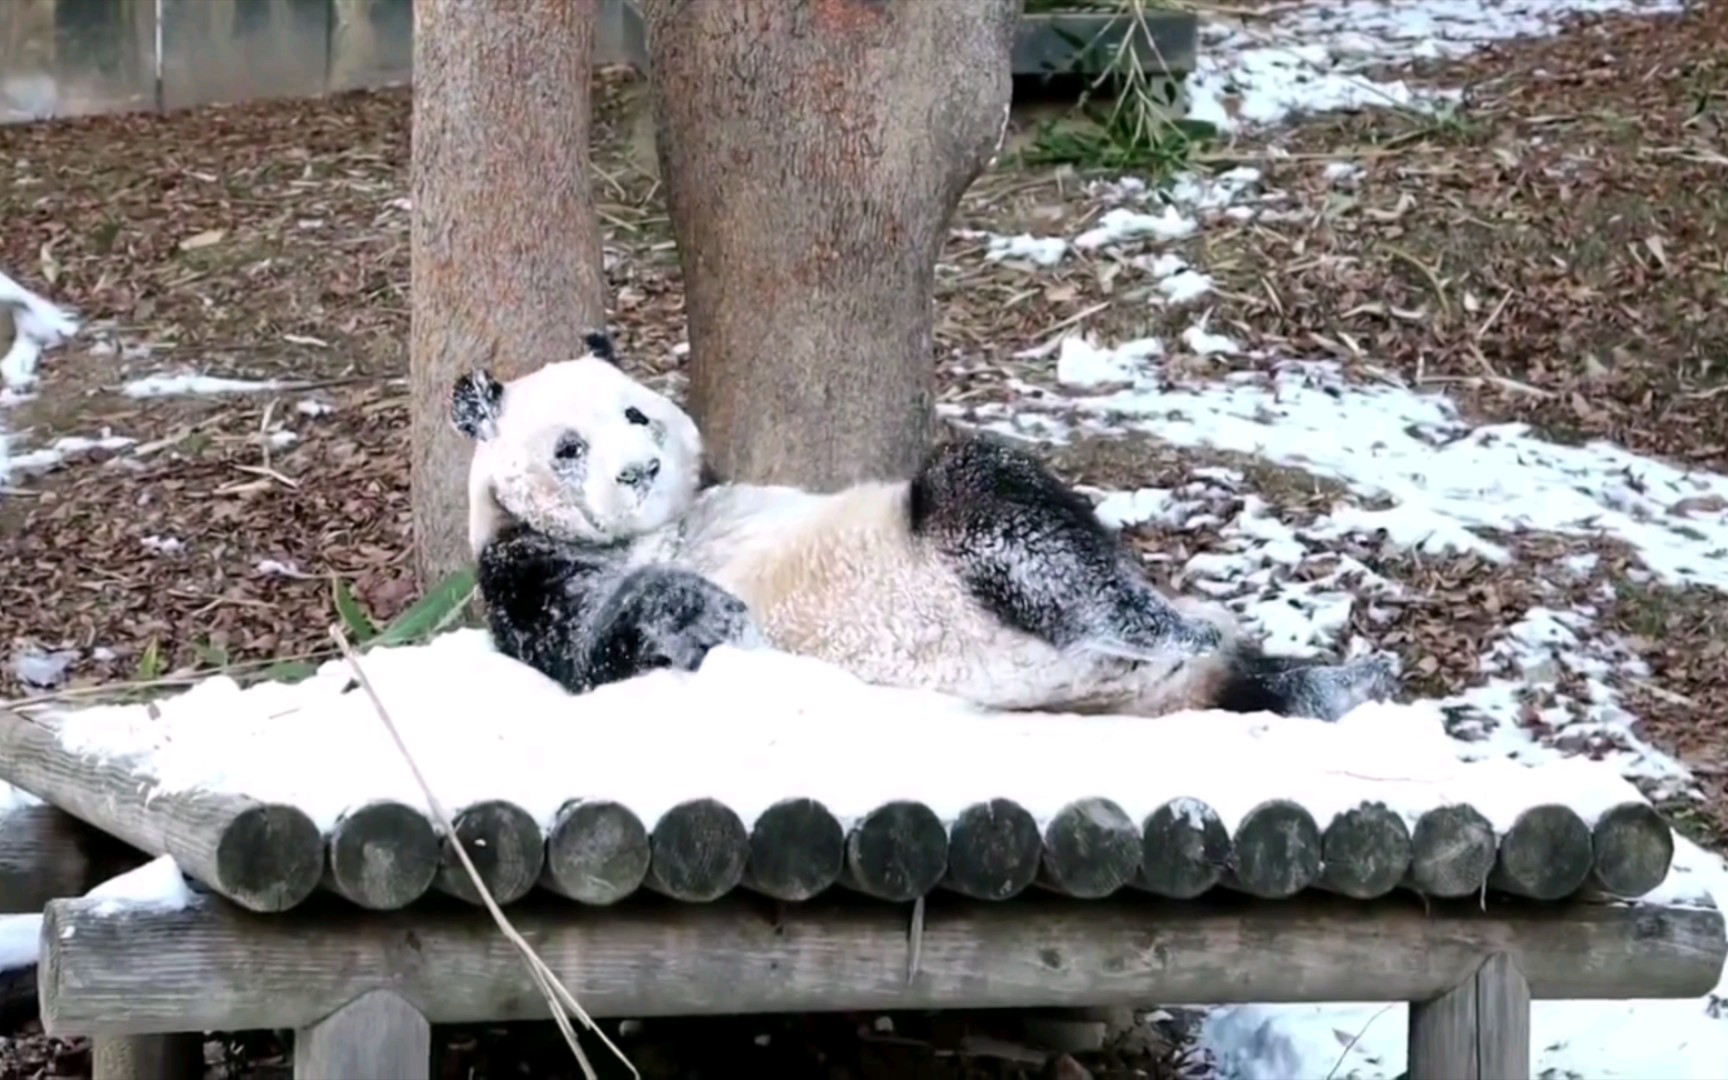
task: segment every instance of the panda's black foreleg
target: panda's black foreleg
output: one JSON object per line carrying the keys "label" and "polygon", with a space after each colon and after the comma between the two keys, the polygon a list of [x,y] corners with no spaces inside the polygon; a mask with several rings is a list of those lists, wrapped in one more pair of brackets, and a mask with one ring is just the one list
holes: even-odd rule
{"label": "panda's black foreleg", "polygon": [[1102,523],[1089,502],[1064,484],[1032,455],[990,440],[974,438],[942,444],[932,451],[910,485],[911,531],[929,540],[952,563],[974,597],[1004,623],[1063,648],[1085,649],[1134,661],[1205,655],[1219,648],[1223,636],[1218,626],[1180,612],[1152,586],[1114,532]]}
{"label": "panda's black foreleg", "polygon": [[1214,706],[1230,712],[1270,712],[1280,715],[1334,721],[1364,702],[1389,700],[1398,688],[1399,663],[1392,654],[1381,654],[1335,664],[1308,659],[1266,656],[1252,646],[1241,642],[1234,648]]}
{"label": "panda's black foreleg", "polygon": [[744,601],[699,574],[667,566],[645,566],[625,573],[591,613],[582,645],[582,682],[589,688],[620,681],[664,666],[689,671],[697,670],[710,650],[720,644],[745,642],[754,639],[755,629]]}

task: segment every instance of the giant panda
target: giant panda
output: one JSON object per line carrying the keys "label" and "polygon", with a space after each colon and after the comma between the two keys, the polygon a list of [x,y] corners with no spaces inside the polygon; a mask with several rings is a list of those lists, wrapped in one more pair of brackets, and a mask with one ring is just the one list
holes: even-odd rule
{"label": "giant panda", "polygon": [[1159,714],[1193,707],[1330,719],[1394,691],[1397,665],[1389,655],[1331,664],[1267,656],[1238,634],[1227,611],[1164,596],[1088,502],[1026,453],[981,436],[946,441],[932,449],[909,480],[859,483],[834,493],[724,482],[707,471],[698,427],[679,406],[623,372],[608,333],[587,334],[587,355],[551,363],[505,384],[481,369],[459,376],[451,390],[450,422],[474,444],[468,483],[469,534],[479,588],[496,648],[578,693],[662,666],[694,671],[716,644],[762,644],[834,663],[866,682],[941,691],[990,709]]}

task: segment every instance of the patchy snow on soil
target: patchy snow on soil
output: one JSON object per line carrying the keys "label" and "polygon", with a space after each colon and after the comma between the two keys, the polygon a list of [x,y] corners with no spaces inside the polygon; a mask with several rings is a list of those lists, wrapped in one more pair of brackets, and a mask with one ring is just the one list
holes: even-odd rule
{"label": "patchy snow on soil", "polygon": [[9,467],[13,472],[36,473],[48,471],[68,461],[82,456],[94,450],[117,451],[133,446],[137,440],[130,437],[113,435],[110,429],[103,429],[102,433],[96,437],[78,436],[61,437],[44,447],[14,455],[9,460]]}
{"label": "patchy snow on soil", "polygon": [[225,394],[270,392],[294,389],[303,384],[275,380],[244,380],[190,373],[154,374],[129,381],[122,386],[121,393],[128,397],[142,399],[172,396],[212,396]]}
{"label": "patchy snow on soil", "polygon": [[[79,322],[72,312],[23,287],[4,272],[0,272],[0,327],[9,322],[10,342],[4,355],[0,355],[0,410],[28,399],[39,376],[40,361],[44,351],[64,343],[78,332]],[[18,458],[12,457],[12,439],[0,412],[0,486],[4,486],[14,468],[20,467]]]}
{"label": "patchy snow on soil", "polygon": [[[1376,626],[1393,618],[1402,587],[1338,551],[1344,540],[1365,538],[1418,557],[1467,552],[1500,564],[1519,557],[1511,538],[1520,532],[1622,540],[1640,565],[1580,603],[1573,587],[1597,568],[1593,555],[1574,555],[1531,573],[1540,604],[1512,619],[1478,657],[1479,685],[1434,705],[1448,735],[1440,751],[1461,760],[1539,762],[1596,758],[1662,798],[1697,794],[1687,768],[1639,739],[1620,693],[1629,682],[1651,688],[1651,671],[1630,644],[1597,625],[1618,590],[1650,584],[1728,589],[1728,477],[1691,471],[1605,443],[1559,446],[1521,424],[1471,425],[1449,399],[1399,384],[1351,385],[1334,363],[1265,355],[1208,326],[1205,313],[1165,348],[1103,342],[1078,330],[1016,354],[1023,360],[1055,355],[1054,387],[1006,380],[1018,401],[945,414],[1019,439],[1062,442],[1077,437],[1148,436],[1184,447],[1233,452],[1334,482],[1348,493],[1314,521],[1286,522],[1241,475],[1218,469],[1180,485],[1097,493],[1099,514],[1114,525],[1152,523],[1165,532],[1206,530],[1219,538],[1169,572],[1183,589],[1212,596],[1231,607],[1274,653],[1359,652],[1370,644],[1350,636],[1353,614]],[[1277,6],[1269,20],[1205,29],[1189,114],[1230,129],[1274,123],[1297,113],[1397,105],[1427,108],[1456,95],[1420,96],[1399,79],[1373,83],[1356,74],[1367,66],[1417,57],[1458,56],[1507,37],[1549,33],[1571,12],[1676,12],[1670,0],[1407,0],[1340,0]],[[1624,1002],[1538,1002],[1532,1020],[1537,1074],[1554,1078],[1711,1077],[1728,1057],[1728,978],[1702,999]],[[1392,1078],[1405,1071],[1406,1006],[1343,1003],[1212,1008],[1199,1038],[1204,1071],[1218,1080],[1286,1080],[1291,1077]],[[1159,278],[1182,258],[1165,248],[1221,219],[1297,220],[1308,212],[1247,169],[1217,177],[1181,176],[1162,192],[1133,177],[1094,181],[1087,190],[1112,206],[1072,243],[1081,255],[1122,258]],[[1165,354],[1273,361],[1271,375],[1237,372],[1197,385],[1171,385]],[[1674,875],[1728,906],[1728,864],[1678,837]],[[1338,189],[1360,186],[1362,168],[1342,160],[1325,165],[1322,178]],[[1556,703],[1532,709],[1532,692],[1545,692]]]}
{"label": "patchy snow on soil", "polygon": [[1423,92],[1401,78],[1375,80],[1362,73],[1369,68],[1407,61],[1463,57],[1492,43],[1513,38],[1553,35],[1574,14],[1655,14],[1681,11],[1680,0],[1396,0],[1332,0],[1273,6],[1270,16],[1247,21],[1224,14],[1203,22],[1194,72],[1187,78],[1188,118],[1211,123],[1226,131],[1277,123],[1298,114],[1391,107],[1426,110],[1458,99],[1460,91]]}
{"label": "patchy snow on soil", "polygon": [[[1500,563],[1517,557],[1506,536],[1521,531],[1619,539],[1629,545],[1650,581],[1728,589],[1728,477],[1685,470],[1605,443],[1565,446],[1544,440],[1522,424],[1471,426],[1448,399],[1393,384],[1352,385],[1328,362],[1290,361],[1276,364],[1270,377],[1238,372],[1201,385],[1168,386],[1157,369],[1161,353],[1140,341],[1121,349],[1076,335],[1060,343],[1056,376],[1067,398],[1026,388],[1029,413],[1006,413],[985,425],[1026,435],[1034,428],[1109,436],[1136,431],[1180,446],[1233,451],[1334,481],[1350,493],[1312,523],[1288,525],[1239,478],[1223,470],[1180,488],[1101,493],[1100,514],[1116,525],[1155,520],[1165,530],[1215,529],[1221,541],[1177,568],[1184,588],[1218,597],[1239,613],[1275,653],[1359,652],[1369,643],[1345,637],[1356,605],[1378,622],[1378,599],[1397,597],[1399,587],[1334,549],[1344,537],[1369,534],[1396,548],[1427,554],[1467,551]],[[1447,751],[1459,759],[1542,762],[1588,753],[1665,797],[1695,790],[1687,768],[1638,739],[1617,687],[1651,674],[1629,645],[1597,628],[1598,604],[1575,605],[1560,587],[1538,584],[1564,606],[1534,608],[1510,624],[1479,658],[1483,684],[1437,706],[1447,717]],[[1201,1043],[1221,1080],[1268,1080],[1298,1076],[1391,1078],[1403,1071],[1406,1009],[1374,1005],[1237,1006],[1210,1012]],[[1677,1001],[1537,1003],[1533,1024],[1539,1071],[1558,1077],[1712,1076],[1728,1058],[1728,1026],[1709,998]],[[1728,904],[1728,871],[1720,858],[1682,840],[1675,865]],[[1529,691],[1582,685],[1539,713],[1534,730],[1521,717]],[[1558,578],[1590,572],[1589,561],[1569,560],[1554,571]],[[1603,585],[1598,600],[1608,604],[1616,586]]]}
{"label": "patchy snow on soil", "polygon": [[38,379],[38,365],[43,351],[62,343],[77,333],[79,322],[72,313],[20,285],[4,272],[0,272],[0,308],[9,312],[13,325],[13,338],[6,353],[0,357],[0,383],[15,392],[28,391]]}

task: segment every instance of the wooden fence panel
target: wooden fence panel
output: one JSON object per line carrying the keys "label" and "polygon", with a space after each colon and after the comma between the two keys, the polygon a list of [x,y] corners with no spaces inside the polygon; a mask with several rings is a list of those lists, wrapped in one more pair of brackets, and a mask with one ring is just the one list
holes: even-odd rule
{"label": "wooden fence panel", "polygon": [[331,11],[329,0],[161,0],[161,96],[163,109],[274,98],[316,96],[324,92],[329,62]]}
{"label": "wooden fence panel", "polygon": [[155,0],[5,0],[0,6],[0,123],[147,109],[156,107],[155,48]]}

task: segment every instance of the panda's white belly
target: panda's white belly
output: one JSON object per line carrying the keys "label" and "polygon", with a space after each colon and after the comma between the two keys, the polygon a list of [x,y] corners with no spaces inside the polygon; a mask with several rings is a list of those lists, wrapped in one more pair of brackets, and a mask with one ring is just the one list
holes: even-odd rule
{"label": "panda's white belly", "polygon": [[686,519],[676,561],[716,581],[749,604],[765,636],[775,647],[833,662],[867,682],[945,691],[989,707],[1009,709],[1127,708],[1161,686],[1160,698],[1173,689],[1168,672],[1129,668],[1110,658],[1061,651],[1041,640],[1002,624],[978,604],[941,556],[919,543],[906,527],[907,483],[864,484],[836,494],[814,494],[787,487],[727,486],[708,490]]}

